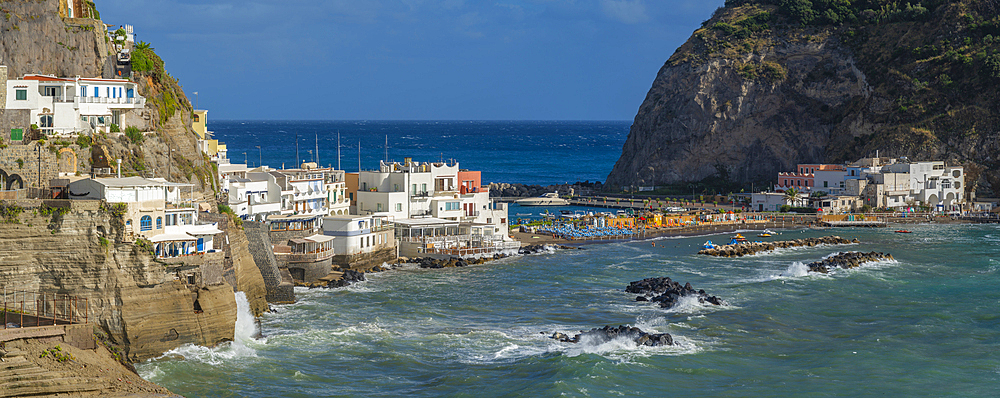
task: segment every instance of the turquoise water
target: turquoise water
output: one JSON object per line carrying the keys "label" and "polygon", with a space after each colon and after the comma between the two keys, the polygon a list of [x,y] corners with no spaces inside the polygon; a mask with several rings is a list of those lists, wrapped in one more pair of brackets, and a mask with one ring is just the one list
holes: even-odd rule
{"label": "turquoise water", "polygon": [[[292,397],[325,396],[574,396],[972,396],[1000,395],[1000,288],[1000,227],[995,225],[953,226],[912,226],[912,234],[895,234],[888,230],[784,231],[777,240],[833,234],[861,239],[861,244],[842,247],[797,248],[737,259],[710,258],[694,254],[707,237],[642,241],[586,246],[584,250],[571,250],[506,259],[468,268],[430,270],[403,268],[370,276],[370,280],[341,290],[299,290],[299,303],[279,306],[261,320],[266,339],[248,340],[249,325],[238,326],[242,337],[234,344],[214,349],[186,347],[138,366],[141,375],[187,397],[227,396]],[[690,302],[670,311],[637,301],[623,290],[629,281],[664,275],[726,299],[729,305],[717,308]],[[672,333],[678,346],[637,348],[619,340],[601,345],[558,343],[542,335],[619,324],[632,324],[649,331]],[[896,259],[827,275],[805,275],[803,265],[842,250],[873,250],[893,253]]]}

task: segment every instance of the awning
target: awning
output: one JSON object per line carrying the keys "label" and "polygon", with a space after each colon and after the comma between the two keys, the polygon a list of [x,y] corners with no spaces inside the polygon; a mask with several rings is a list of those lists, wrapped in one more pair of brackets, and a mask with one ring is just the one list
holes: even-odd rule
{"label": "awning", "polygon": [[193,241],[197,239],[185,233],[172,233],[170,234],[163,234],[155,236],[150,239],[151,242],[156,243],[168,241]]}
{"label": "awning", "polygon": [[330,241],[334,239],[334,237],[325,235],[317,234],[304,238],[307,240],[318,243],[322,243]]}
{"label": "awning", "polygon": [[213,235],[222,233],[224,232],[216,228],[214,224],[210,225],[202,225],[191,227],[186,228],[186,233],[192,235]]}

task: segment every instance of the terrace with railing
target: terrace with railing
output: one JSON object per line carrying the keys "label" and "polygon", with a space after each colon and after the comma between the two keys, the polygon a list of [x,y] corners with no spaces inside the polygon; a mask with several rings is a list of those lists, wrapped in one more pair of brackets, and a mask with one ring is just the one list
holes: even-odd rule
{"label": "terrace with railing", "polygon": [[89,299],[69,295],[10,290],[4,288],[2,300],[3,312],[3,329],[72,324],[86,324],[89,320]]}

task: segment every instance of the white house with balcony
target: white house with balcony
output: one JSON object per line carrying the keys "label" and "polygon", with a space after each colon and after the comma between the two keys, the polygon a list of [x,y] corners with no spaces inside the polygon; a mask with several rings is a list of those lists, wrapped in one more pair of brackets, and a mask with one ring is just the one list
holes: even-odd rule
{"label": "white house with balcony", "polygon": [[924,162],[899,162],[882,167],[882,173],[907,173],[909,178],[908,184],[909,196],[915,201],[938,210],[958,210],[966,201],[964,193],[964,168],[960,166],[947,166],[944,161],[928,161]]}
{"label": "white house with balcony", "polygon": [[482,190],[480,172],[460,169],[459,163],[419,163],[407,158],[402,162],[380,162],[379,171],[361,171],[358,177],[357,212],[362,215],[385,213],[398,220],[413,218],[427,217],[472,224],[489,225],[493,235],[508,237],[508,215],[506,204],[491,202],[487,188]]}
{"label": "white house with balcony", "polygon": [[30,111],[30,121],[47,134],[91,133],[97,131],[108,132],[112,123],[124,130],[122,115],[134,109],[144,108],[145,98],[138,95],[136,84],[125,79],[76,78],[62,78],[49,75],[28,74],[20,79],[7,81],[6,109],[26,109]]}

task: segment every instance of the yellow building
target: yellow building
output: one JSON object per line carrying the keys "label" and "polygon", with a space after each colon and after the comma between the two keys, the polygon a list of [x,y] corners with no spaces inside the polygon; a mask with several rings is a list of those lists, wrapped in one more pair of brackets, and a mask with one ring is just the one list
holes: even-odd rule
{"label": "yellow building", "polygon": [[[207,130],[207,110],[193,110],[191,126],[198,138],[199,147],[203,153],[209,156],[212,161],[218,161],[226,159],[226,144],[217,142],[219,141],[211,138],[214,136],[212,131]],[[219,163],[226,163],[229,161],[223,161]]]}
{"label": "yellow building", "polygon": [[200,140],[201,139],[211,139],[211,132],[207,131],[207,110],[194,110],[192,118],[192,128]]}

